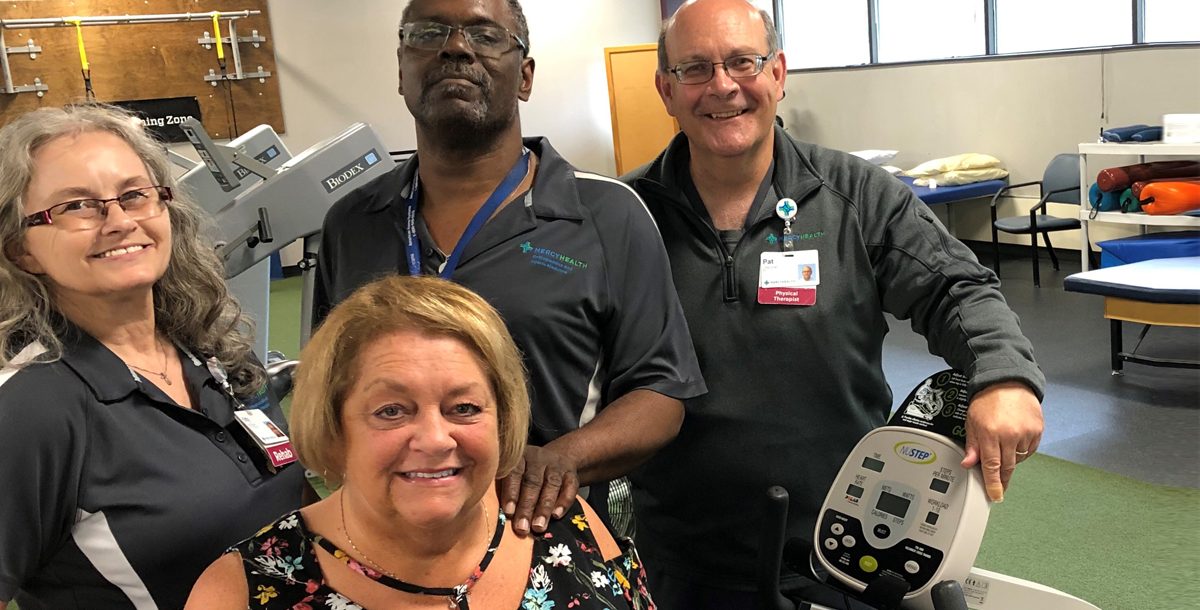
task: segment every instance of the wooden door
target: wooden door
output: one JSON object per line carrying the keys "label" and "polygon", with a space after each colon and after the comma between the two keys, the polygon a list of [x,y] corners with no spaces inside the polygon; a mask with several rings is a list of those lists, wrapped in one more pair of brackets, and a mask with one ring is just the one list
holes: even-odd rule
{"label": "wooden door", "polygon": [[678,124],[666,111],[655,87],[654,77],[657,66],[657,46],[652,44],[605,48],[605,53],[609,87],[616,169],[619,176],[654,159],[663,149],[678,130]]}

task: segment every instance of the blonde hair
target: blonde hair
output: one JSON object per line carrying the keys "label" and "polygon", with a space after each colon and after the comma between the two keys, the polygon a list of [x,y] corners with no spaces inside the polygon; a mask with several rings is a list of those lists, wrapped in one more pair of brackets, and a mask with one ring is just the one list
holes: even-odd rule
{"label": "blonde hair", "polygon": [[166,272],[153,286],[156,328],[178,345],[218,359],[228,372],[235,393],[252,396],[267,378],[251,352],[253,325],[228,292],[224,279],[224,267],[207,238],[208,217],[175,182],[164,146],[146,131],[141,120],[124,110],[96,102],[56,108],[44,108],[24,114],[0,129],[0,244],[4,244],[4,256],[0,256],[0,369],[12,365],[11,359],[26,345],[39,341],[47,350],[37,361],[53,361],[62,356],[61,337],[67,330],[45,278],[24,271],[14,262],[24,249],[23,198],[35,169],[34,156],[42,146],[57,138],[92,132],[108,132],[124,140],[142,160],[154,184],[171,188],[175,198],[168,205],[172,239],[171,257]]}
{"label": "blonde hair", "polygon": [[498,312],[480,296],[457,284],[432,277],[417,277],[394,275],[366,284],[335,307],[301,352],[289,422],[293,443],[300,460],[308,469],[321,474],[331,486],[341,485],[344,466],[341,414],[347,394],[357,380],[362,365],[357,358],[373,341],[397,331],[415,331],[454,338],[462,342],[477,356],[497,401],[497,418],[500,452],[497,478],[511,473],[524,451],[528,434],[530,405],[525,372],[519,352]]}

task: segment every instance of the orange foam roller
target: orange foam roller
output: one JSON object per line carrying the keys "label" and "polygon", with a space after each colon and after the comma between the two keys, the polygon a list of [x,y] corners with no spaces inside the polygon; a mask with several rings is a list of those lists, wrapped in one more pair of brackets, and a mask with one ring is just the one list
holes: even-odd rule
{"label": "orange foam roller", "polygon": [[1179,214],[1194,210],[1200,209],[1200,182],[1168,182],[1153,182],[1142,189],[1141,198],[1141,208],[1143,212],[1153,215],[1168,215]]}

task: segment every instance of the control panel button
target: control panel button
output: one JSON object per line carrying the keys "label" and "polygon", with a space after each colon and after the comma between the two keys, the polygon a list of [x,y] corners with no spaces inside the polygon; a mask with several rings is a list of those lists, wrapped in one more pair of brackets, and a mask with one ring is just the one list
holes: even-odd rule
{"label": "control panel button", "polygon": [[834,550],[838,548],[838,543],[836,539],[832,538],[826,538],[824,543],[825,548],[829,550]]}
{"label": "control panel button", "polygon": [[930,525],[936,525],[940,514],[935,512],[931,511],[928,512],[926,517],[925,522]]}
{"label": "control panel button", "polygon": [[886,539],[890,536],[891,532],[889,527],[885,524],[878,524],[872,529],[875,536],[881,539]]}
{"label": "control panel button", "polygon": [[840,523],[835,523],[831,525],[831,532],[836,535],[842,535],[845,530],[844,526]]}
{"label": "control panel button", "polygon": [[920,570],[920,566],[917,562],[912,560],[905,561],[904,567],[905,571],[910,574],[916,574]]}
{"label": "control panel button", "polygon": [[931,480],[930,489],[939,493],[945,493],[948,491],[950,484],[948,481],[941,479],[936,478]]}
{"label": "control panel button", "polygon": [[850,548],[854,547],[856,543],[856,539],[852,536],[846,535],[840,540],[845,547]]}
{"label": "control panel button", "polygon": [[871,573],[875,572],[878,568],[878,562],[873,556],[865,555],[859,559],[859,566],[864,572]]}

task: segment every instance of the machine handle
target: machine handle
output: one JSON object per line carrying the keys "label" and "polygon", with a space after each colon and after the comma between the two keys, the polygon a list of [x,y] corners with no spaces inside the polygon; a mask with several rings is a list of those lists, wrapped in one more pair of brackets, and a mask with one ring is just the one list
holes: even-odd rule
{"label": "machine handle", "polygon": [[247,242],[249,247],[254,247],[259,243],[269,243],[273,242],[273,237],[268,210],[264,207],[259,207],[258,212],[259,220],[257,224],[257,234],[254,243]]}
{"label": "machine handle", "polygon": [[938,583],[931,588],[931,599],[935,610],[969,610],[961,584],[955,580],[947,580]]}
{"label": "machine handle", "polygon": [[[293,388],[294,384],[293,376],[296,368],[299,364],[299,360],[287,359],[281,359],[269,362],[265,367],[269,383],[278,400],[281,400],[289,394]],[[283,354],[278,354],[281,358]]]}
{"label": "machine handle", "polygon": [[796,605],[781,594],[779,587],[779,580],[781,569],[781,558],[785,539],[789,498],[787,491],[779,486],[772,486],[767,490],[765,507],[766,511],[760,541],[758,563],[758,587],[759,607],[763,610],[795,610]]}

